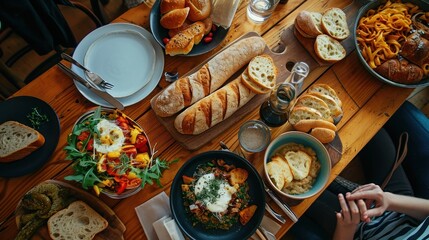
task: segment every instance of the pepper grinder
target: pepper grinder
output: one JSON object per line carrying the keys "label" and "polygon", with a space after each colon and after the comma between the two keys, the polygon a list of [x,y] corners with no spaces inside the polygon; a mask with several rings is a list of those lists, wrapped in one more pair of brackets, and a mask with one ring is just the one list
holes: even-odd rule
{"label": "pepper grinder", "polygon": [[309,69],[308,65],[303,62],[299,62],[294,65],[291,71],[291,76],[282,83],[277,84],[270,94],[269,98],[261,105],[260,110],[260,117],[262,121],[271,127],[278,127],[282,125],[287,122],[288,118],[289,109],[296,97],[300,93],[303,83],[304,78],[308,75]]}

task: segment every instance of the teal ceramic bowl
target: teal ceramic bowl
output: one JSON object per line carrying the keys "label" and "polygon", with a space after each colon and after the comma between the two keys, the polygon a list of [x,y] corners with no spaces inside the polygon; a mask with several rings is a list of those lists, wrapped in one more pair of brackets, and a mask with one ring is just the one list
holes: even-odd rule
{"label": "teal ceramic bowl", "polygon": [[[331,162],[330,157],[326,149],[322,143],[314,137],[309,134],[303,132],[295,131],[290,131],[284,133],[280,135],[272,141],[266,150],[264,158],[264,172],[266,180],[271,189],[275,190],[277,194],[291,199],[298,200],[302,200],[313,196],[318,193],[324,188],[328,181],[330,175],[331,169]],[[321,168],[315,181],[311,189],[304,193],[295,195],[289,194],[277,188],[269,176],[266,166],[269,161],[271,161],[271,157],[283,146],[288,143],[294,143],[301,144],[314,150],[321,165]]]}

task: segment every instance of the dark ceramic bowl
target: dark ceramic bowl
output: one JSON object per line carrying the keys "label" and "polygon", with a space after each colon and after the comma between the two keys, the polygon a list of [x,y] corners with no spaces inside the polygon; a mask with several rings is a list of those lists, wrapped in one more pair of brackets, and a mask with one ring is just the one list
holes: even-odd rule
{"label": "dark ceramic bowl", "polygon": [[[358,13],[355,21],[353,34],[354,38],[354,43],[357,50],[358,56],[361,62],[367,71],[372,75],[383,82],[399,87],[408,88],[414,88],[418,87],[429,86],[429,77],[424,78],[419,83],[408,84],[396,82],[384,77],[379,74],[373,69],[371,68],[365,60],[358,45],[356,32],[359,21],[370,9],[375,9],[381,5],[385,5],[386,1],[372,1],[361,7]],[[423,11],[429,11],[429,3],[422,0],[404,0],[401,2],[411,2],[416,5]]]}
{"label": "dark ceramic bowl", "polygon": [[[191,239],[218,240],[241,239],[247,239],[254,234],[261,222],[265,211],[265,194],[263,186],[262,179],[255,168],[245,159],[231,152],[225,151],[208,151],[195,156],[188,160],[177,173],[172,184],[170,194],[170,206],[173,217],[182,231]],[[192,176],[199,165],[210,161],[214,159],[222,159],[228,164],[233,164],[237,167],[242,168],[247,170],[248,174],[247,182],[249,186],[249,194],[251,198],[249,205],[255,204],[257,209],[250,221],[244,226],[239,223],[237,223],[228,230],[214,229],[205,229],[204,226],[197,225],[193,226],[190,218],[185,209],[182,194],[181,185],[183,184],[182,175]]]}
{"label": "dark ceramic bowl", "polygon": [[[160,24],[161,15],[160,10],[160,0],[157,0],[153,6],[150,13],[150,25],[151,31],[155,39],[161,47],[165,49],[165,45],[162,38],[169,37],[168,33],[168,29],[163,28]],[[185,55],[176,55],[179,56],[196,56],[201,55],[208,52],[212,50],[216,47],[223,41],[226,36],[229,29],[225,29],[222,27],[217,27],[216,31],[213,34],[213,39],[210,43],[206,43],[202,40],[199,44],[195,45],[189,53]]]}

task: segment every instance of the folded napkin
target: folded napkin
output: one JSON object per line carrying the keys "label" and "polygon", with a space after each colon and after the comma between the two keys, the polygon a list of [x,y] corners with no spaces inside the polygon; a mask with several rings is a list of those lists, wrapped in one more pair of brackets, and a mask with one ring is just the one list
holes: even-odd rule
{"label": "folded napkin", "polygon": [[[267,230],[271,232],[275,235],[279,230],[281,227],[281,225],[277,223],[277,222],[273,220],[269,217],[265,215],[264,216],[262,220],[261,225],[261,226]],[[251,239],[258,240],[261,238],[255,233],[251,236]]]}
{"label": "folded napkin", "polygon": [[237,9],[240,2],[240,0],[212,0],[212,5],[213,5],[211,17],[214,24],[220,26],[224,27],[226,29],[230,27],[235,14]]}
{"label": "folded napkin", "polygon": [[174,220],[171,217],[171,213],[169,205],[169,198],[165,192],[160,193],[146,202],[136,207],[135,210],[146,235],[148,240],[169,239],[184,239],[183,236]]}

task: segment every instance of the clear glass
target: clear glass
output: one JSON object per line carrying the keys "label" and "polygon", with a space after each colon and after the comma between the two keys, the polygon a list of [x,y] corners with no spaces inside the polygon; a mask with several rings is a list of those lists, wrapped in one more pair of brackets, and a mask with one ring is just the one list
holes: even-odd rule
{"label": "clear glass", "polygon": [[247,9],[247,14],[248,18],[257,23],[261,23],[267,20],[272,14],[279,2],[279,0],[249,0],[249,3]]}
{"label": "clear glass", "polygon": [[286,80],[286,82],[289,82],[293,84],[295,88],[296,92],[296,95],[299,95],[301,92],[303,83],[305,78],[308,76],[309,72],[309,66],[304,62],[296,62],[291,71],[291,74],[289,78],[289,81]]}
{"label": "clear glass", "polygon": [[271,138],[271,133],[269,128],[264,122],[257,120],[249,120],[242,125],[239,130],[238,135],[239,142],[241,150],[245,153],[255,153],[260,152],[266,149],[270,142]]}

